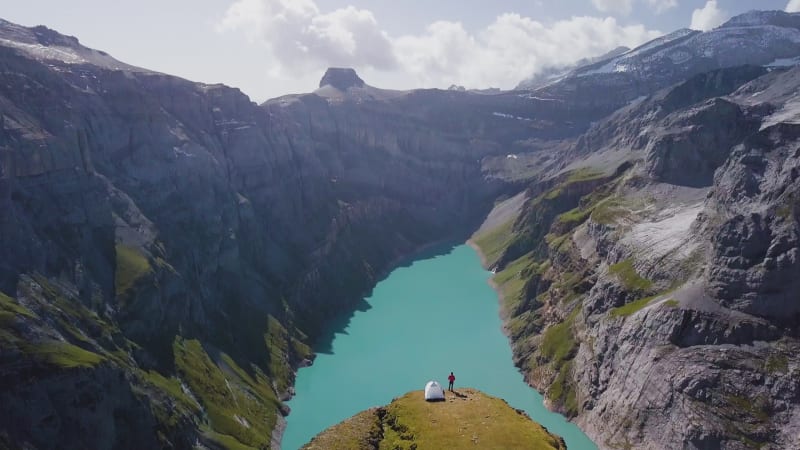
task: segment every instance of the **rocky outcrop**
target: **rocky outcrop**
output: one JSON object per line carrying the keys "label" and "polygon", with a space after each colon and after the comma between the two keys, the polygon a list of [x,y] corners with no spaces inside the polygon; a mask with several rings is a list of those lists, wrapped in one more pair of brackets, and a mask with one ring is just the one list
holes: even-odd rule
{"label": "rocky outcrop", "polygon": [[345,91],[352,87],[364,87],[365,85],[364,81],[357,75],[354,69],[350,68],[328,68],[319,83],[319,87],[330,85],[340,90]]}
{"label": "rocky outcrop", "polygon": [[800,124],[779,124],[764,129],[734,150],[733,155],[718,175],[710,207],[714,214],[708,219],[719,221],[719,225],[713,226],[711,268],[707,275],[710,293],[725,306],[793,327],[797,326],[800,316],[800,303],[795,300],[795,294],[800,288],[796,275],[800,269],[798,258],[800,250],[798,215],[800,156],[796,145],[800,138]]}
{"label": "rocky outcrop", "polygon": [[666,117],[660,124],[660,130],[649,133],[645,159],[646,170],[649,177],[655,180],[677,185],[700,187],[712,185],[715,170],[726,161],[732,147],[757,129],[760,123],[746,120],[745,115],[737,105],[722,99],[713,99],[708,102]]}

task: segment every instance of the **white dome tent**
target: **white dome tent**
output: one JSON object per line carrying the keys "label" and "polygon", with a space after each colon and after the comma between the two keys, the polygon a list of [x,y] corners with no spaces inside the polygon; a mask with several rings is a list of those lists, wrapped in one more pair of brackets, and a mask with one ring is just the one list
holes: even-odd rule
{"label": "white dome tent", "polygon": [[445,400],[444,391],[440,384],[436,381],[429,381],[426,385],[424,391],[425,401],[436,401]]}

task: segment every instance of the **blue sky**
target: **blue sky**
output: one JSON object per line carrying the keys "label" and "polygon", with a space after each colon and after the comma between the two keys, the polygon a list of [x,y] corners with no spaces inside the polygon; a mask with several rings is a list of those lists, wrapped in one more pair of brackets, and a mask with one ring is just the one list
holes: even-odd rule
{"label": "blue sky", "polygon": [[1,18],[29,26],[42,24],[79,38],[84,45],[107,51],[124,62],[212,84],[218,81],[241,89],[255,101],[314,89],[327,66],[354,66],[369,84],[390,88],[440,87],[459,84],[472,88],[498,87],[511,88],[520,80],[548,67],[564,65],[581,58],[601,54],[619,45],[635,46],[659,35],[682,27],[712,28],[731,16],[753,9],[787,9],[800,11],[800,0],[443,0],[408,0],[401,2],[386,0],[144,0],[133,2],[113,2],[106,0],[26,0],[2,5]]}

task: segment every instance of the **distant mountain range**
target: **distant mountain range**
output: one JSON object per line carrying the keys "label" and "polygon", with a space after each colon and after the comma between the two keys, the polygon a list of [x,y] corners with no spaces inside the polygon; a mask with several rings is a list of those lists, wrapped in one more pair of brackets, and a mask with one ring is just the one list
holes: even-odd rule
{"label": "distant mountain range", "polygon": [[[686,29],[679,30],[617,55],[619,48],[610,54],[556,76],[548,76],[549,82],[544,85],[539,77],[519,84],[518,89],[531,89],[531,96],[578,101],[613,102],[610,108],[616,108],[629,101],[698,74],[712,70],[748,64],[766,66],[795,65],[800,48],[800,20],[796,14],[779,11],[754,11],[733,18],[716,29],[704,32]],[[604,94],[601,99],[596,99],[595,88],[603,88]]]}

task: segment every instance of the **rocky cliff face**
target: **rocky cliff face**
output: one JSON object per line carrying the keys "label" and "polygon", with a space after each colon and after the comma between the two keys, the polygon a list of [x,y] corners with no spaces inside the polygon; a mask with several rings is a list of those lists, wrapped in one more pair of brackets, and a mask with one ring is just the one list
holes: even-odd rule
{"label": "rocky cliff face", "polygon": [[[567,151],[561,175],[535,184],[527,191],[528,201],[515,219],[475,238],[499,269],[495,280],[504,294],[504,314],[517,361],[532,384],[545,391],[552,406],[572,416],[602,448],[791,448],[797,446],[797,332],[796,291],[798,219],[796,209],[797,110],[793,96],[798,87],[798,69],[763,72],[742,68],[691,79],[622,110],[593,127]],[[724,96],[712,79],[740,80],[726,86]]]}
{"label": "rocky cliff face", "polygon": [[[42,448],[243,447],[276,446],[294,368],[312,356],[309,347],[331,315],[348,311],[392,261],[427,244],[466,232],[499,195],[525,191],[515,218],[505,217],[477,237],[504,293],[503,312],[518,364],[553,407],[573,416],[602,447],[797,447],[797,254],[798,250],[797,171],[798,69],[765,69],[766,58],[796,58],[796,15],[755,13],[734,20],[714,34],[680,33],[616,57],[640,65],[642,77],[672,61],[667,77],[633,84],[624,75],[571,76],[538,92],[390,91],[373,88],[349,70],[330,70],[316,93],[283,97],[257,106],[235,88],[200,84],[129,66],[51,30],[0,23],[0,294],[0,445]],[[683,62],[674,60],[687,43],[706,43],[719,56],[712,65],[700,53]],[[750,42],[746,36],[760,36],[758,51],[730,52],[724,42]]]}
{"label": "rocky cliff face", "polygon": [[[322,325],[333,315],[347,312],[393,261],[429,243],[463,234],[507,186],[482,175],[480,159],[501,154],[518,140],[539,134],[558,138],[576,133],[595,117],[589,109],[574,118],[565,110],[510,94],[491,95],[441,91],[389,92],[367,87],[352,70],[330,70],[320,84],[338,89],[338,96],[299,95],[257,105],[237,90],[219,85],[203,85],[121,64],[106,54],[82,47],[77,40],[44,28],[29,29],[4,22],[0,26],[0,59],[4,80],[0,89],[0,255],[0,332],[3,387],[0,393],[0,439],[12,446],[140,447],[235,446],[263,447],[274,441],[294,368],[311,356],[307,344],[321,336]],[[543,113],[568,127],[537,129],[531,121],[496,115],[495,110],[526,117]],[[94,427],[103,433],[80,432]]]}

